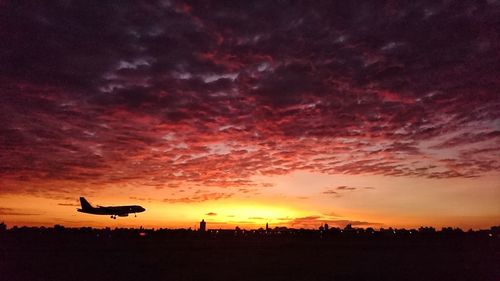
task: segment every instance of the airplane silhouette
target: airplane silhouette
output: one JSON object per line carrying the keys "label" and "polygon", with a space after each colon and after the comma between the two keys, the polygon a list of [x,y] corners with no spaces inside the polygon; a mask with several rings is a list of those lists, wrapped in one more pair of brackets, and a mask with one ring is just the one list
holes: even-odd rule
{"label": "airplane silhouette", "polygon": [[81,209],[77,209],[78,212],[97,215],[111,215],[111,219],[116,219],[117,216],[123,217],[127,217],[130,213],[134,213],[134,216],[137,213],[143,212],[146,210],[141,206],[136,205],[120,206],[101,206],[93,207],[84,197],[80,197]]}

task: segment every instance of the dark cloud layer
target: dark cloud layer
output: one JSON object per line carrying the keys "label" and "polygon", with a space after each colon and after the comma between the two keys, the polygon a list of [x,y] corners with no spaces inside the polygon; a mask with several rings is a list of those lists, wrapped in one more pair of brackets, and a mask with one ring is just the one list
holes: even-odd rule
{"label": "dark cloud layer", "polygon": [[8,208],[0,207],[0,215],[5,216],[36,216],[41,214],[34,213],[24,212],[17,209],[12,208]]}
{"label": "dark cloud layer", "polygon": [[[500,3],[496,1],[415,1],[405,5],[390,1],[228,1],[149,2],[35,1],[29,2],[3,1],[0,5],[0,169],[2,192],[56,187],[41,182],[70,182],[83,187],[121,183],[167,188],[187,183],[202,186],[255,186],[250,176],[286,174],[298,170],[337,174],[372,174],[437,178],[472,177],[500,169],[500,84],[498,67],[500,60]],[[192,197],[165,200],[202,201],[208,198],[222,198],[228,194],[209,193]]]}
{"label": "dark cloud layer", "polygon": [[339,197],[343,196],[346,192],[347,193],[355,191],[367,191],[376,189],[373,187],[357,187],[349,186],[341,185],[343,186],[338,186],[334,188],[328,188],[324,191],[321,193],[328,196]]}
{"label": "dark cloud layer", "polygon": [[349,224],[353,226],[378,226],[382,224],[375,222],[356,221],[348,220],[331,219],[319,216],[308,216],[306,217],[295,218],[290,221],[290,226],[297,226],[309,228],[317,228],[318,226],[322,226],[327,223],[329,226],[344,227]]}

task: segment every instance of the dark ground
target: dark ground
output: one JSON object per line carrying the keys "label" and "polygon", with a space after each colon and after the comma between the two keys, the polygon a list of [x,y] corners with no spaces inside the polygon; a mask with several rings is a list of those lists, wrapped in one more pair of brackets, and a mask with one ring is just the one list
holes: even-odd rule
{"label": "dark ground", "polygon": [[146,237],[100,237],[76,235],[11,235],[0,236],[0,280],[152,280],[360,280],[461,280],[500,281],[500,249],[498,239],[465,237],[439,238],[353,238],[305,239],[289,237],[257,238],[224,238],[190,237],[186,238]]}

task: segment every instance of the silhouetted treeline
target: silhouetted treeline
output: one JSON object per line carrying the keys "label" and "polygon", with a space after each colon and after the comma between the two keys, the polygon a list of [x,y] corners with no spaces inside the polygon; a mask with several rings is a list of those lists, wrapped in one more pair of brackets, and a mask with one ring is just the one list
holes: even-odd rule
{"label": "silhouetted treeline", "polygon": [[348,227],[343,228],[293,229],[283,227],[249,230],[239,229],[209,229],[205,231],[186,229],[105,228],[97,229],[88,227],[72,228],[57,225],[53,227],[13,227],[8,229],[0,224],[0,280],[45,280],[49,281],[66,280],[188,280],[192,281],[215,280],[223,281],[278,280],[288,281],[333,280],[341,281],[360,280],[413,280],[500,281],[500,227],[493,227],[485,230],[465,231],[454,228],[435,229],[430,227],[422,227],[418,229],[381,229]]}
{"label": "silhouetted treeline", "polygon": [[489,229],[464,231],[459,228],[445,227],[438,230],[432,227],[421,227],[417,229],[413,229],[381,228],[377,230],[371,227],[365,228],[356,228],[348,225],[344,228],[334,227],[330,228],[322,226],[317,229],[312,229],[279,227],[263,229],[263,228],[247,230],[237,227],[234,229],[211,229],[204,231],[188,229],[170,229],[160,228],[156,229],[134,228],[116,228],[66,227],[59,225],[54,225],[54,227],[19,227],[15,226],[9,229],[2,223],[0,223],[0,232],[5,236],[27,235],[48,236],[67,236],[71,235],[82,236],[90,236],[99,238],[126,237],[153,237],[176,238],[265,238],[300,238],[321,239],[344,238],[392,238],[396,239],[403,238],[442,238],[463,237],[493,239],[500,239],[500,226],[494,226]]}

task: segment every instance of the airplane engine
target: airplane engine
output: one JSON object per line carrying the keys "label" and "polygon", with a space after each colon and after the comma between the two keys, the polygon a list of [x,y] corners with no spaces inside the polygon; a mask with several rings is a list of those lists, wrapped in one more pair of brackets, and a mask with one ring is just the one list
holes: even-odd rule
{"label": "airplane engine", "polygon": [[117,216],[122,217],[126,217],[129,215],[127,214],[120,214]]}

